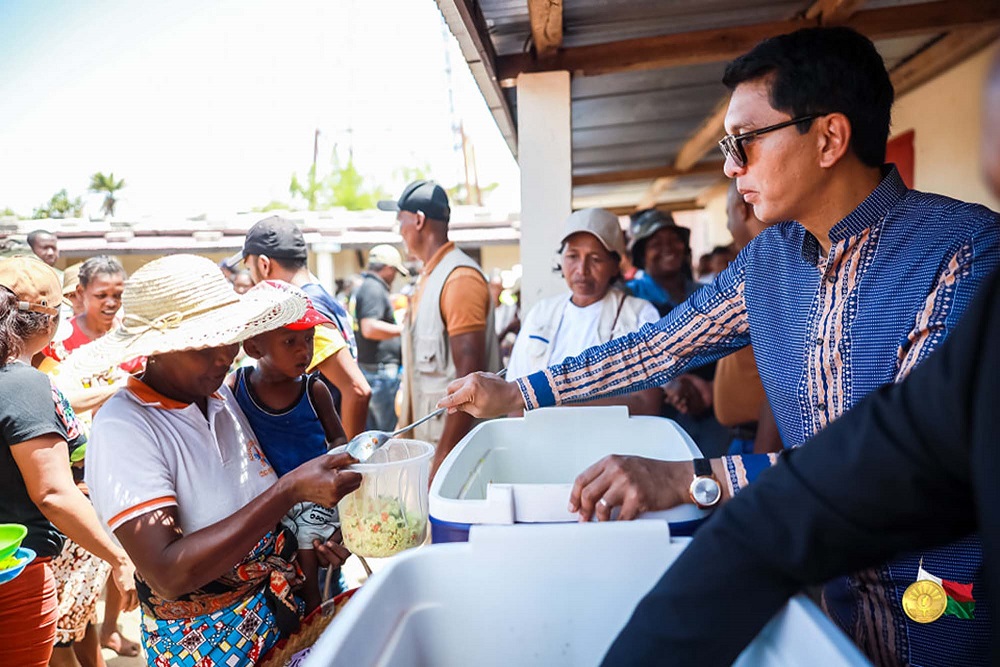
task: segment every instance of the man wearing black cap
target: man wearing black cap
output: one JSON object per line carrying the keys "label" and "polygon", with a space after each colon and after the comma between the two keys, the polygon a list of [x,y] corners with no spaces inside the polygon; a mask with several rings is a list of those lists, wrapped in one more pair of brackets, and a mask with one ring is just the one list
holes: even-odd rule
{"label": "man wearing black cap", "polygon": [[[499,349],[494,331],[493,310],[487,280],[478,264],[448,240],[449,202],[444,189],[433,181],[419,180],[408,185],[397,201],[383,201],[378,203],[379,209],[396,211],[401,234],[410,254],[421,260],[424,266],[409,308],[403,336],[403,406],[400,423],[408,423],[434,410],[437,402],[445,395],[448,383],[460,376],[477,371],[497,371],[499,367]],[[471,428],[474,420],[463,412],[446,416],[441,416],[415,429],[414,438],[437,443],[432,476],[446,456]]]}
{"label": "man wearing black cap", "polygon": [[256,223],[247,233],[241,255],[255,284],[267,280],[282,280],[302,289],[310,298],[315,308],[336,324],[336,328],[316,327],[314,343],[314,356],[308,371],[319,370],[330,383],[346,434],[349,438],[365,430],[371,390],[356,361],[356,349],[354,336],[348,313],[319,283],[315,282],[308,269],[308,252],[303,233],[295,223],[276,216],[271,216]]}

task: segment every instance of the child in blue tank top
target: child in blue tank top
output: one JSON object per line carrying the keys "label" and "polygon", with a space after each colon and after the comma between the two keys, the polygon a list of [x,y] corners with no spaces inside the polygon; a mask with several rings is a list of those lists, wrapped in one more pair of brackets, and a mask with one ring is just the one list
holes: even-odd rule
{"label": "child in blue tank top", "polygon": [[[257,361],[257,367],[242,367],[229,379],[237,402],[247,418],[268,460],[279,476],[347,441],[329,389],[315,374],[306,374],[312,356],[315,326],[333,325],[328,319],[312,307],[310,303],[304,316],[296,322],[251,338],[243,342],[246,354]],[[338,528],[336,510],[301,502],[288,513],[298,540],[298,560],[306,578],[302,596],[309,612],[321,603],[318,576],[319,564],[312,540],[325,540]],[[287,284],[267,281],[252,289],[296,289]]]}

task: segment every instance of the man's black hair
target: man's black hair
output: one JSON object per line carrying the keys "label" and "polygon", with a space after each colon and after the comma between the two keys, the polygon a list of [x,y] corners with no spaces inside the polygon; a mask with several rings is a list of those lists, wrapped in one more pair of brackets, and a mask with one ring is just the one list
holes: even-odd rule
{"label": "man's black hair", "polygon": [[43,229],[36,229],[28,234],[26,239],[27,243],[32,250],[34,250],[36,244],[40,237],[47,236],[55,236],[50,232]]}
{"label": "man's black hair", "polygon": [[[894,92],[892,84],[881,57],[870,40],[854,30],[845,27],[809,28],[764,40],[747,53],[728,64],[722,81],[731,91],[742,83],[769,77],[769,100],[772,107],[793,117],[840,112],[847,117],[851,125],[850,148],[865,165],[877,168],[884,163]],[[807,132],[808,123],[798,125],[801,133]]]}
{"label": "man's black hair", "polygon": [[270,257],[271,261],[275,262],[287,271],[297,271],[307,266],[308,262],[308,258],[282,258]]}

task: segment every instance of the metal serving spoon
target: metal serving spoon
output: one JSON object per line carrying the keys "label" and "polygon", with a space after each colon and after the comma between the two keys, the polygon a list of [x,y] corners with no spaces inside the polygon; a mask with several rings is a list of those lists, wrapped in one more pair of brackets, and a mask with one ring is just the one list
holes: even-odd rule
{"label": "metal serving spoon", "polygon": [[[436,417],[445,412],[448,408],[440,408],[406,426],[391,432],[376,430],[365,431],[352,438],[346,447],[346,452],[360,462],[368,460],[378,448],[382,447],[387,441],[413,429],[417,426]],[[506,367],[497,373],[498,377],[503,377],[506,371]]]}

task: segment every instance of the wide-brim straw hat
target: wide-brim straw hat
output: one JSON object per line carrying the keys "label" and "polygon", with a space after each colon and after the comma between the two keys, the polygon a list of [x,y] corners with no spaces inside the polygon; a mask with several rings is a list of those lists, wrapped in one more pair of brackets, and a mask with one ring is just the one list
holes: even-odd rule
{"label": "wide-brim straw hat", "polygon": [[125,282],[122,300],[124,315],[121,325],[104,336],[75,350],[63,365],[62,373],[82,377],[97,375],[134,358],[187,350],[210,348],[233,344],[296,321],[306,312],[307,300],[295,291],[257,290],[239,296],[214,262],[204,257],[181,254],[155,260],[143,266]]}

